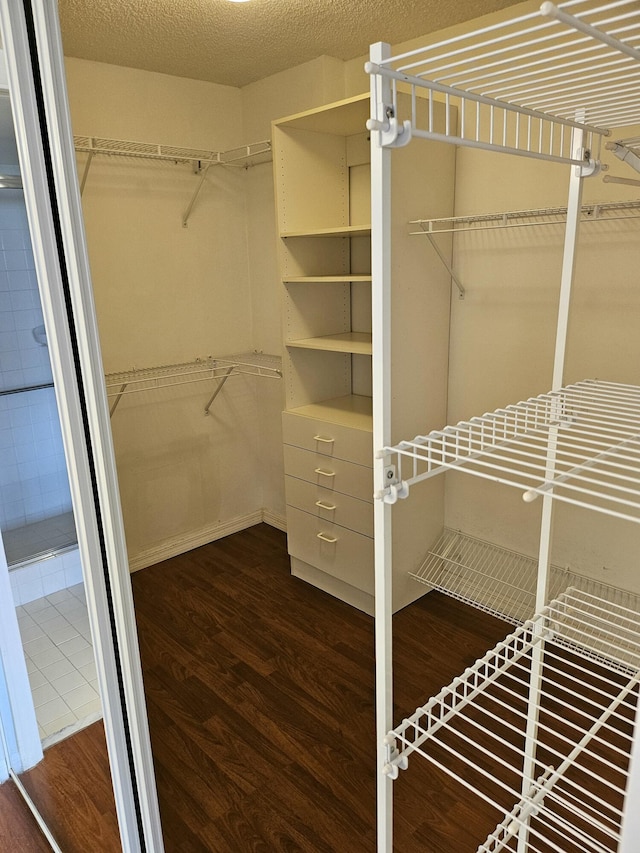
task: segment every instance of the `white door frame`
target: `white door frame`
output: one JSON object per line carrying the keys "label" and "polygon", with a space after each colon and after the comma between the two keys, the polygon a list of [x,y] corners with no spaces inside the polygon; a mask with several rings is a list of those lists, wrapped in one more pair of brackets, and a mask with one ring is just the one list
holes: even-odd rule
{"label": "white door frame", "polygon": [[101,358],[66,92],[63,57],[56,0],[0,0],[0,26],[7,64],[18,151],[68,469],[104,715],[105,728],[123,851],[159,853],[163,848],[123,526]]}

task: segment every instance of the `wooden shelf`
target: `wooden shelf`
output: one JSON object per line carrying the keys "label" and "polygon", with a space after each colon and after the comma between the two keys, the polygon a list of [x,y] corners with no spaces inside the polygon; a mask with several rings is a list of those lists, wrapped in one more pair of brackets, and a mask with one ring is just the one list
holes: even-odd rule
{"label": "wooden shelf", "polygon": [[345,274],[343,275],[329,275],[307,276],[286,277],[282,279],[284,283],[339,283],[360,282],[369,283],[373,280],[371,274],[364,275],[358,274]]}
{"label": "wooden shelf", "polygon": [[371,232],[371,225],[362,225],[360,226],[342,226],[331,228],[323,228],[284,232],[280,232],[280,237],[284,239],[306,237],[347,237],[370,236]]}
{"label": "wooden shelf", "polygon": [[286,346],[299,348],[367,355],[372,355],[372,333],[350,332],[290,341],[286,342]]}
{"label": "wooden shelf", "polygon": [[347,395],[289,409],[291,413],[314,418],[323,421],[343,425],[352,428],[372,432],[372,398],[359,395]]}

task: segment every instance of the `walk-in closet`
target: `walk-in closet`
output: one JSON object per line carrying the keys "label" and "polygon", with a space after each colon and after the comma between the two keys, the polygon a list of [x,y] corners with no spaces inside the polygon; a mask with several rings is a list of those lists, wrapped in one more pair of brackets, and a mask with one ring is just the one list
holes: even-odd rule
{"label": "walk-in closet", "polygon": [[271,0],[217,0],[194,13],[189,2],[152,15],[138,2],[88,10],[87,0],[0,0],[5,67],[0,90],[0,557],[0,667],[0,839],[0,847],[74,853],[80,850],[347,853],[635,853],[640,775],[636,722],[640,671],[640,586],[635,565],[640,544],[640,337],[636,329],[640,303],[640,11],[636,0],[459,4],[446,9],[354,1],[348,22],[341,3],[292,4],[286,18]]}

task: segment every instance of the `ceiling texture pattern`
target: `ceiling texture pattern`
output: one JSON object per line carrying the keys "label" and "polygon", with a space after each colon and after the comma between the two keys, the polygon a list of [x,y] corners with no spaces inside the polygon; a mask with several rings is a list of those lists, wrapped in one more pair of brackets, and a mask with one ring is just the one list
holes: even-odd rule
{"label": "ceiling texture pattern", "polygon": [[385,41],[395,44],[513,5],[513,0],[253,0],[239,4],[226,0],[58,0],[65,55],[239,87],[323,55],[345,60],[367,54],[370,42]]}

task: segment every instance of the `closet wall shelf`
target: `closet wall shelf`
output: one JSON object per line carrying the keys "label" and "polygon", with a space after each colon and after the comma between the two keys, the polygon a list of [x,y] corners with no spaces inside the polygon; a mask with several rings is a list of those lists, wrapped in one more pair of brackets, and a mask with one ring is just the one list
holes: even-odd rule
{"label": "closet wall shelf", "polygon": [[[416,438],[385,449],[380,454],[389,457],[405,493],[412,484],[451,469],[521,489],[527,502],[545,494],[559,500],[633,522],[640,522],[640,387],[585,379],[581,382]],[[379,497],[392,504],[397,487]],[[548,469],[550,443],[555,457],[553,472]]]}
{"label": "closet wall shelf", "polygon": [[366,355],[372,355],[372,333],[346,332],[337,334],[287,341],[286,346],[291,347]]}
{"label": "closet wall shelf", "polygon": [[189,164],[199,169],[206,165],[234,165],[245,166],[261,162],[266,162],[271,159],[271,141],[263,141],[224,151],[219,151],[172,146],[160,144],[85,136],[74,136],[74,144],[76,152],[85,153],[92,156],[96,155],[115,156],[171,162],[178,164]]}
{"label": "closet wall shelf", "polygon": [[284,283],[339,283],[360,282],[367,283],[371,283],[372,279],[372,275],[348,274],[342,275],[306,276],[286,277],[282,279]]}
{"label": "closet wall shelf", "polygon": [[[458,217],[414,220],[409,222],[409,226],[417,226],[417,230],[410,230],[410,236],[426,236],[442,233],[455,233],[506,228],[561,224],[565,224],[567,210],[566,206],[471,215]],[[581,222],[606,221],[640,218],[640,199],[631,201],[601,202],[586,204],[581,206]]]}
{"label": "closet wall shelf", "polygon": [[289,412],[305,417],[312,418],[330,423],[338,424],[367,432],[372,432],[372,397],[352,394],[340,397],[327,399],[323,401],[290,408]]}
{"label": "closet wall shelf", "polygon": [[[441,535],[417,570],[409,573],[414,579],[455,599],[516,625],[520,625],[534,617],[538,568],[538,560],[487,541],[473,537],[459,530],[444,528]],[[625,608],[640,611],[640,597],[634,593],[611,586],[594,579],[555,565],[550,565],[548,598],[554,599],[569,587],[574,587]]]}
{"label": "closet wall shelf", "polygon": [[341,226],[340,227],[309,229],[280,233],[280,237],[284,239],[292,238],[311,237],[347,237],[370,236],[371,230],[371,226]]}
{"label": "closet wall shelf", "polygon": [[[520,826],[528,824],[531,849],[561,850],[565,853],[617,851],[640,677],[640,614],[571,588],[518,630],[387,735],[390,776],[395,765],[404,767],[409,756],[418,754],[506,816],[479,851],[516,850]],[[523,745],[526,739],[528,694],[537,697],[536,761],[524,797],[520,783],[526,758]],[[538,650],[543,654],[540,687],[531,662]]]}
{"label": "closet wall shelf", "polygon": [[230,357],[197,359],[191,362],[154,367],[109,374],[105,378],[108,398],[114,399],[109,413],[113,415],[122,397],[126,395],[190,384],[195,382],[208,381],[218,382],[214,392],[205,406],[204,413],[209,414],[210,407],[228,379],[233,376],[247,375],[280,380],[282,376],[281,368],[265,365],[264,360],[275,360],[274,356],[262,356],[258,353],[254,361],[236,359]]}
{"label": "closet wall shelf", "polygon": [[193,172],[200,176],[189,203],[182,217],[182,226],[186,227],[197,198],[204,183],[208,171],[211,166],[233,166],[245,168],[270,161],[272,157],[270,141],[262,141],[224,151],[203,150],[158,144],[85,136],[74,136],[75,152],[87,154],[80,183],[80,191],[82,196],[94,156],[112,156],[191,165]]}

